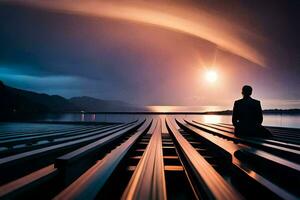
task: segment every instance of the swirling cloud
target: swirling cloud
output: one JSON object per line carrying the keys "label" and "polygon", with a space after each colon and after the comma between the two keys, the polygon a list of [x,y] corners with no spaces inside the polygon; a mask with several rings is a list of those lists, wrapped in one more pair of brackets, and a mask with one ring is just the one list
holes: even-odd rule
{"label": "swirling cloud", "polygon": [[265,59],[258,47],[264,45],[265,39],[255,33],[225,20],[220,16],[211,15],[206,11],[197,7],[186,6],[174,4],[152,2],[124,1],[120,2],[116,1],[45,1],[27,0],[29,1],[14,1],[14,3],[23,4],[50,10],[54,10],[57,12],[65,12],[73,14],[86,15],[111,18],[149,24],[175,31],[181,32],[204,39],[218,46],[218,48],[236,55],[261,66],[266,66],[267,64]]}

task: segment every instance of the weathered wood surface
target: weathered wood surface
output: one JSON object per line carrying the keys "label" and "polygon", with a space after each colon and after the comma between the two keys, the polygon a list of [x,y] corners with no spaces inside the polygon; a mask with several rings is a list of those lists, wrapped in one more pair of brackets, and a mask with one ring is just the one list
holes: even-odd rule
{"label": "weathered wood surface", "polygon": [[[19,130],[15,122],[13,127],[7,123],[0,127],[0,199],[17,199],[21,198],[36,199],[95,199],[99,198],[114,199],[165,199],[179,197],[183,199],[252,199],[256,198],[277,199],[299,199],[300,167],[300,130],[291,128],[267,127],[272,133],[273,137],[265,139],[252,137],[242,138],[233,135],[233,126],[229,124],[207,124],[177,115],[159,116],[147,116],[139,120],[121,124],[58,124],[20,123]],[[114,193],[109,191],[114,187]]]}

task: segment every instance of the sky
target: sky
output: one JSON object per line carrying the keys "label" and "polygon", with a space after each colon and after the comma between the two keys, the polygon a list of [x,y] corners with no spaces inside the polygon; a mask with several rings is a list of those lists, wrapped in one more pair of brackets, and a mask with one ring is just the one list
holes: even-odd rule
{"label": "sky", "polygon": [[[222,1],[213,0],[183,1],[65,1],[43,1],[30,0],[26,1],[0,1],[0,80],[13,87],[44,93],[61,95],[67,98],[75,96],[89,96],[104,99],[122,100],[133,104],[144,105],[219,106],[231,108],[234,100],[241,97],[241,87],[247,83],[253,87],[253,97],[261,100],[264,108],[300,108],[300,22],[300,3],[296,0],[260,1],[252,0],[238,1],[234,0]],[[218,77],[215,82],[206,81],[205,73],[210,70],[216,71]]]}

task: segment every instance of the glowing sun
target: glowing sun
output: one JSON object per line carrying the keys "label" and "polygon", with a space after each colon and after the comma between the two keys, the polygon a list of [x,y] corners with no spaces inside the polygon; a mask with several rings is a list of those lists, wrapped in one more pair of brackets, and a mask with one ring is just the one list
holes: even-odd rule
{"label": "glowing sun", "polygon": [[210,70],[205,73],[205,78],[208,82],[212,83],[216,81],[218,79],[218,75],[216,71],[212,70]]}

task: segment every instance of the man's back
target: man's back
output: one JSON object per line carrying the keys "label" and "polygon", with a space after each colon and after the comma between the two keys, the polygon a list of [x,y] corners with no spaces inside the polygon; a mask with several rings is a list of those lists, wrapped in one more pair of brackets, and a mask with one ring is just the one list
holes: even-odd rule
{"label": "man's back", "polygon": [[267,137],[271,136],[271,133],[261,125],[263,120],[262,110],[261,106],[260,101],[251,98],[252,91],[252,87],[247,85],[245,85],[242,89],[242,91],[243,99],[242,99],[235,101],[234,105],[232,118],[232,122],[235,128],[235,135],[238,136],[250,136]]}
{"label": "man's back", "polygon": [[262,112],[260,101],[250,98],[252,97],[248,97],[235,101],[234,105],[232,123],[233,121],[234,126],[254,126],[261,125],[262,121],[263,121]]}

